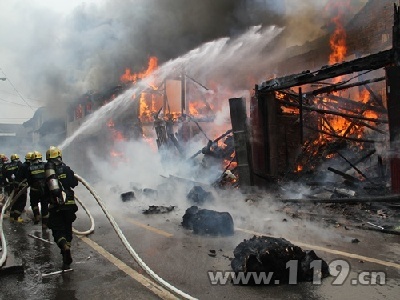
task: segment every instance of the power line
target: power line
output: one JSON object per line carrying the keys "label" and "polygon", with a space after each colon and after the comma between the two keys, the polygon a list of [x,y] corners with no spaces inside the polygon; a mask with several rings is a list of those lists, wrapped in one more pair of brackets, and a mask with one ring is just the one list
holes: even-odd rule
{"label": "power line", "polygon": [[[0,101],[2,101],[6,103],[15,105],[27,107],[27,105],[13,102],[6,100],[2,98],[0,98]],[[39,107],[34,107],[37,108]]]}
{"label": "power line", "polygon": [[[0,93],[6,93],[13,96],[18,97],[19,97],[19,95],[11,92],[9,91],[4,90],[0,90]],[[35,99],[30,97],[27,97],[25,98],[31,101],[35,101],[37,102],[41,101],[39,99]]]}
{"label": "power line", "polygon": [[27,118],[0,118],[0,120],[30,120]]}
{"label": "power line", "polygon": [[27,102],[21,94],[16,88],[8,77],[0,67],[0,70],[6,78],[9,83],[14,89],[15,91],[19,96],[27,105],[29,107],[34,111],[33,107]]}

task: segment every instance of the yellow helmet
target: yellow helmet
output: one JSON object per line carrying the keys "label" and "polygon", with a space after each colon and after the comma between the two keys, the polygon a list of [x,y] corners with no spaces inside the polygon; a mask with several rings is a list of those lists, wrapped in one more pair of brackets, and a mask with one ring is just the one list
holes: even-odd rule
{"label": "yellow helmet", "polygon": [[17,154],[12,154],[10,157],[11,161],[18,160],[19,159],[19,155]]}
{"label": "yellow helmet", "polygon": [[58,158],[58,157],[62,158],[62,154],[61,150],[57,147],[53,146],[49,146],[51,147],[46,151],[46,159]]}
{"label": "yellow helmet", "polygon": [[26,152],[25,159],[25,160],[29,161],[34,159],[34,152],[28,152],[27,154]]}
{"label": "yellow helmet", "polygon": [[39,151],[35,151],[34,150],[32,159],[42,159],[42,155]]}
{"label": "yellow helmet", "polygon": [[3,162],[7,162],[8,160],[8,159],[5,154],[0,154],[0,160]]}

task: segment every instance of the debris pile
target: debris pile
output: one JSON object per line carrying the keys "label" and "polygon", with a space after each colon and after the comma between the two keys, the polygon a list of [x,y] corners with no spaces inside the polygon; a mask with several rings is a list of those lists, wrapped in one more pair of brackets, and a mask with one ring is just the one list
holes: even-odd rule
{"label": "debris pile", "polygon": [[220,212],[212,210],[204,209],[200,209],[196,206],[192,206],[187,209],[183,217],[182,226],[186,229],[193,230],[193,234],[208,235],[220,235],[224,236],[233,235],[234,231],[234,224],[232,216],[227,212]]}
{"label": "debris pile", "polygon": [[[231,267],[236,274],[239,272],[254,272],[258,273],[263,272],[267,274],[273,274],[270,282],[289,283],[290,275],[290,267],[288,267],[288,262],[293,260],[297,261],[297,273],[296,282],[309,281],[313,281],[315,271],[320,271],[321,279],[330,275],[327,263],[316,255],[314,251],[304,251],[299,247],[294,245],[285,239],[281,238],[276,238],[264,236],[258,237],[254,236],[252,239],[242,241],[234,250],[234,258],[231,262]],[[321,260],[321,266],[320,270],[313,269],[314,264],[310,264],[316,260]],[[248,284],[255,284],[251,280]]]}
{"label": "debris pile", "polygon": [[143,210],[143,214],[164,214],[173,211],[175,208],[175,206],[161,206],[151,205],[153,206],[148,206],[150,207],[146,210]]}
{"label": "debris pile", "polygon": [[202,205],[207,202],[211,202],[214,201],[214,198],[211,192],[207,192],[200,186],[195,185],[190,191],[187,196],[187,199],[193,204],[198,205]]}

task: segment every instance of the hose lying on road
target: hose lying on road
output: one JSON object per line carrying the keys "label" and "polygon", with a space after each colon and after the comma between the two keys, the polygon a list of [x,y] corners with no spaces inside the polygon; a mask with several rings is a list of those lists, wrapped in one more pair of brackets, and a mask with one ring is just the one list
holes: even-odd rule
{"label": "hose lying on road", "polygon": [[163,286],[170,291],[186,299],[196,299],[191,296],[178,289],[167,282],[160,277],[151,270],[138,255],[129,243],[111,214],[109,213],[104,204],[100,198],[87,182],[76,173],[75,176],[89,191],[93,196],[105,214],[120,239],[126,248],[134,259],[145,272],[158,283]]}
{"label": "hose lying on road", "polygon": [[5,237],[3,230],[3,225],[2,227],[3,221],[3,217],[6,210],[10,204],[12,197],[13,199],[14,192],[14,190],[8,197],[2,209],[0,217],[0,231],[1,237],[0,235],[1,240],[2,250],[2,255],[0,259],[0,268],[2,267],[6,260],[7,256],[7,245]]}

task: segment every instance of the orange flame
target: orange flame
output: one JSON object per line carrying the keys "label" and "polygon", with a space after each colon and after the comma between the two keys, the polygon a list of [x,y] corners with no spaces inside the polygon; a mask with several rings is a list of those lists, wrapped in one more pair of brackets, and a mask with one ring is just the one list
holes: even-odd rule
{"label": "orange flame", "polygon": [[330,55],[329,59],[329,63],[332,64],[339,63],[343,61],[346,56],[347,52],[347,46],[346,39],[347,35],[343,26],[341,22],[341,19],[339,15],[332,19],[336,27],[330,39],[330,44],[332,52]]}
{"label": "orange flame", "polygon": [[125,69],[125,73],[120,77],[120,79],[123,83],[132,82],[136,82],[141,79],[145,78],[151,75],[158,67],[158,61],[157,57],[151,56],[148,62],[148,66],[146,70],[142,72],[138,73],[131,73],[131,70],[128,68]]}

